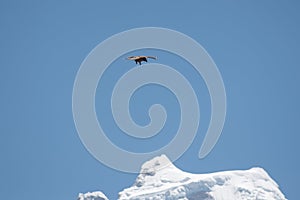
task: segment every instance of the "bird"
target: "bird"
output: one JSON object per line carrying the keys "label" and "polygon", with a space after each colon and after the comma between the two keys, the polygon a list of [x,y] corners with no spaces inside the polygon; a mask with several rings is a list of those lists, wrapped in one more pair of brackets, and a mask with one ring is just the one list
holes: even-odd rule
{"label": "bird", "polygon": [[156,61],[157,57],[151,56],[131,56],[126,58],[129,60],[134,60],[137,65],[138,62],[140,66],[143,61],[148,62],[147,59],[148,58],[155,59]]}

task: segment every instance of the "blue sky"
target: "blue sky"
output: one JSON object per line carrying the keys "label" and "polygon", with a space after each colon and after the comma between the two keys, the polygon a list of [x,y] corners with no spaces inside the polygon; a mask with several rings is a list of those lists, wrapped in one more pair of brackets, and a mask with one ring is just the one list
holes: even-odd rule
{"label": "blue sky", "polygon": [[[0,191],[3,199],[17,199],[19,195],[23,200],[41,197],[45,200],[56,199],[76,199],[79,192],[101,190],[111,199],[117,199],[117,192],[130,185],[134,182],[136,175],[119,172],[106,167],[91,156],[81,143],[75,128],[72,113],[72,93],[74,80],[81,63],[91,50],[102,41],[114,34],[133,28],[149,26],[170,28],[186,34],[193,38],[205,48],[214,60],[222,74],[227,94],[227,116],[222,135],[212,152],[204,160],[198,160],[197,156],[209,119],[209,98],[204,84],[190,71],[186,71],[188,77],[194,81],[201,108],[201,121],[199,133],[190,148],[175,164],[184,170],[195,173],[202,173],[234,169],[247,169],[254,166],[262,166],[275,179],[288,199],[298,199],[297,185],[300,178],[298,153],[300,109],[299,78],[300,6],[298,1],[234,1],[218,2],[214,1],[166,2],[155,0],[150,2],[132,1],[101,1],[97,0],[79,1],[28,1],[13,0],[0,2],[0,77],[1,104],[0,125],[1,138],[0,143],[1,164],[0,169]],[[178,120],[178,108],[173,96],[167,90],[153,86],[137,92],[133,101],[132,114],[139,124],[146,123],[144,107],[133,103],[149,99],[143,103],[147,105],[155,102],[162,102],[171,113],[166,130],[176,128]],[[112,131],[111,139],[119,145],[129,149],[136,145],[135,150],[147,150],[161,145],[171,137],[167,134],[150,144],[140,145],[126,139],[119,139],[113,135],[114,128],[110,128],[109,112],[104,120],[107,129]],[[166,52],[151,51],[159,56],[160,62],[176,66],[190,68],[182,61],[178,61]],[[99,96],[104,87],[98,86],[96,107],[98,116],[106,109]],[[123,70],[133,68],[134,64],[124,60]],[[114,73],[108,73],[106,81],[109,86],[112,82]],[[112,70],[120,71],[112,64]],[[145,50],[137,53],[149,53]],[[158,93],[160,98],[153,95]]]}

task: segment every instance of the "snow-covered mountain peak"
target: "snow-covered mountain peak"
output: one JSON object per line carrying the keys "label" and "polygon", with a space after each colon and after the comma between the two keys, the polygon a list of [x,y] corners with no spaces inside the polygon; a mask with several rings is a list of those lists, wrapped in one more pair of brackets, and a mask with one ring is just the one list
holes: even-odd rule
{"label": "snow-covered mountain peak", "polygon": [[156,157],[151,160],[146,162],[142,165],[140,173],[146,173],[150,175],[154,175],[153,173],[160,170],[164,168],[168,168],[168,169],[172,168],[176,168],[169,159],[165,155],[161,155],[161,156]]}
{"label": "snow-covered mountain peak", "polygon": [[79,193],[78,198],[78,200],[108,200],[108,199],[102,192],[98,191],[96,192],[90,192],[83,194],[84,193]]}
{"label": "snow-covered mountain peak", "polygon": [[134,186],[139,187],[155,187],[167,182],[171,183],[172,182],[180,182],[184,180],[186,176],[183,176],[183,172],[174,166],[170,160],[164,155],[163,155],[156,157],[151,160],[146,162],[142,165],[140,173],[137,178],[135,183]]}
{"label": "snow-covered mountain peak", "polygon": [[[182,171],[173,165],[169,159],[164,155],[154,158],[142,165],[140,173],[132,186],[124,190],[119,193],[119,200],[202,200],[282,200],[286,200],[275,181],[271,178],[265,170],[261,168],[252,168],[248,170],[240,170],[219,172],[208,174],[194,174]],[[102,192],[94,192],[92,193],[80,194],[78,198],[80,200],[108,200]]]}
{"label": "snow-covered mountain peak", "polygon": [[140,173],[132,187],[125,189],[119,193],[119,200],[144,200],[148,199],[163,200],[179,199],[182,200],[251,200],[286,200],[284,196],[279,189],[275,181],[261,168],[252,168],[248,170],[242,170],[219,172],[208,174],[193,174],[182,171],[174,166],[164,154],[147,162],[143,165]]}

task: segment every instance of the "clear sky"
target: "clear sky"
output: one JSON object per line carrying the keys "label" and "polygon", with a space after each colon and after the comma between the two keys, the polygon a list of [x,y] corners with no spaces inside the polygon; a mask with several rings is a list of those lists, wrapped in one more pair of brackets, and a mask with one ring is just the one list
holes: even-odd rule
{"label": "clear sky", "polygon": [[[200,76],[199,84],[192,81],[197,78],[190,69],[188,64],[168,53],[149,50],[135,53],[151,53],[159,56],[159,62],[175,66],[187,74],[195,86],[201,106],[201,119],[199,133],[189,149],[175,164],[185,171],[196,173],[202,173],[235,169],[247,169],[254,166],[263,167],[276,181],[288,199],[298,199],[298,184],[300,177],[299,150],[300,93],[299,62],[300,26],[300,3],[296,1],[190,1],[169,2],[156,0],[150,1],[103,1],[97,0],[77,1],[38,1],[2,0],[0,4],[0,121],[0,154],[1,158],[0,173],[0,190],[2,199],[33,199],[40,198],[44,200],[63,199],[76,199],[79,192],[101,190],[111,199],[117,199],[117,193],[134,182],[136,175],[119,172],[103,165],[91,156],[80,141],[74,123],[72,113],[72,91],[76,74],[81,64],[90,51],[102,41],[114,34],[133,28],[149,26],[170,28],[184,33],[193,38],[206,49],[217,65],[223,78],[227,94],[227,116],[222,135],[212,152],[203,161],[197,158],[199,148],[208,125],[210,108],[210,101],[205,87]],[[139,143],[120,136],[115,136],[116,128],[112,128],[111,115],[105,104],[101,102],[101,92],[109,90],[115,79],[114,75],[133,68],[136,64],[120,59],[110,67],[117,73],[107,72],[105,84],[98,87],[96,99],[97,114],[107,130],[111,131],[110,137],[116,144],[129,150],[144,151],[152,150],[163,145],[171,138],[167,130],[177,129],[179,117],[176,99],[169,91],[157,86],[147,87],[135,94],[132,103],[132,114],[139,124],[148,123],[145,114],[146,105],[156,102],[162,102],[171,115],[166,124],[165,135],[159,135],[162,139]]]}

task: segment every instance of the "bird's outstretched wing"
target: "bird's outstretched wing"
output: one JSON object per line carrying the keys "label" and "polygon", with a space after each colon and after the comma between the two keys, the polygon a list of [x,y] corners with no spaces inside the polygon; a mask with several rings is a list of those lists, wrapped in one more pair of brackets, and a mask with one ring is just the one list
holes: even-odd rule
{"label": "bird's outstretched wing", "polygon": [[138,59],[138,56],[131,56],[126,58],[129,60],[134,60]]}
{"label": "bird's outstretched wing", "polygon": [[147,58],[155,59],[156,61],[157,57],[151,56],[150,56],[144,56]]}

